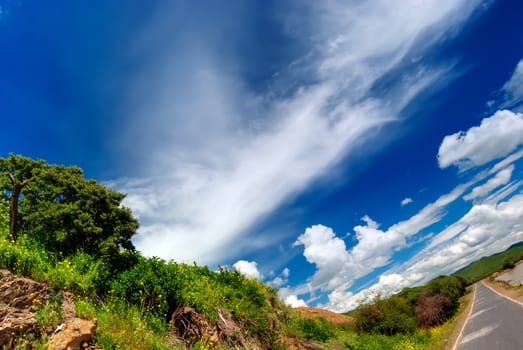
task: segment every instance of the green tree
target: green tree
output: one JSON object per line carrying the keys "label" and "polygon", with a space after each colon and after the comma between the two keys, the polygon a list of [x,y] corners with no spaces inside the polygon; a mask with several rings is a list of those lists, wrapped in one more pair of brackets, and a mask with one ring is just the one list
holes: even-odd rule
{"label": "green tree", "polygon": [[[16,228],[12,236],[15,240],[18,233],[28,235],[45,245],[47,249],[67,255],[80,251],[92,255],[111,258],[117,256],[120,250],[134,251],[134,247],[130,239],[136,232],[139,223],[132,215],[130,210],[121,205],[125,195],[109,189],[93,180],[84,179],[82,170],[74,166],[53,165],[16,155],[9,155],[8,159],[0,158],[0,171],[3,175],[0,184],[5,196],[11,199],[11,224]],[[19,186],[19,192],[14,188],[17,183],[24,186]]]}
{"label": "green tree", "polygon": [[33,171],[44,166],[44,162],[40,160],[35,160],[26,157],[16,156],[10,154],[8,158],[0,158],[0,171],[3,175],[0,181],[1,187],[4,193],[5,198],[9,201],[9,233],[12,239],[16,241],[21,222],[21,218],[19,214],[19,201],[22,190],[29,182],[33,176]]}

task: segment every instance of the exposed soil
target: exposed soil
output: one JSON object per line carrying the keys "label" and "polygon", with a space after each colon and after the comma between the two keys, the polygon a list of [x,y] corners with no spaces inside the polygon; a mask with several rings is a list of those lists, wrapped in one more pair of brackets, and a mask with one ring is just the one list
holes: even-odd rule
{"label": "exposed soil", "polygon": [[299,307],[294,310],[296,310],[306,317],[313,318],[322,317],[327,321],[334,324],[338,325],[342,324],[346,324],[355,321],[352,317],[336,313],[322,309],[315,308],[309,307]]}

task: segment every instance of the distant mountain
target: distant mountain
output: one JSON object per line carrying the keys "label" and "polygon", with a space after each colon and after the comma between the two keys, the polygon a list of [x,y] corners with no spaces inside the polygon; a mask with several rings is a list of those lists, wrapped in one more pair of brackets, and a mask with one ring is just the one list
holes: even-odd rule
{"label": "distant mountain", "polygon": [[452,276],[459,276],[464,278],[468,284],[474,283],[498,271],[508,268],[513,267],[516,262],[523,259],[523,241],[514,244],[504,251],[487,257],[482,258],[455,272]]}

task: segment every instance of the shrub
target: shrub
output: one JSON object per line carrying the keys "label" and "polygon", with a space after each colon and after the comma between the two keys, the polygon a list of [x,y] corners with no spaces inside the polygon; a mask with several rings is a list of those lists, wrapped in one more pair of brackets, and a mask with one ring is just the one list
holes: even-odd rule
{"label": "shrub", "polygon": [[358,309],[356,323],[356,329],[358,332],[377,333],[385,335],[393,335],[399,333],[403,334],[415,332],[416,324],[414,313],[412,309],[406,301],[407,300],[397,297],[391,297],[390,299],[378,300],[373,304],[360,306]]}
{"label": "shrub", "polygon": [[58,291],[64,289],[82,295],[95,295],[102,287],[106,283],[108,274],[106,265],[102,261],[83,253],[78,253],[74,255],[57,262],[54,266],[49,268],[44,274],[45,279],[48,281],[49,285],[53,290]]}
{"label": "shrub", "polygon": [[457,303],[460,297],[464,295],[466,288],[466,282],[463,278],[455,276],[441,276],[432,280],[425,286],[426,294],[431,295],[440,294],[447,295],[452,301]]}
{"label": "shrub", "polygon": [[156,258],[147,259],[142,257],[134,267],[120,274],[117,279],[111,285],[111,293],[115,296],[125,300],[133,305],[137,306],[144,312],[150,312],[158,316],[168,317],[180,302],[180,289],[174,263],[167,264],[162,259]]}
{"label": "shrub", "polygon": [[423,328],[428,328],[443,324],[452,314],[451,311],[453,308],[453,303],[449,296],[440,294],[429,296],[421,296],[418,300],[418,302],[415,309],[417,325]]}
{"label": "shrub", "polygon": [[320,318],[309,319],[303,318],[298,321],[298,328],[303,334],[306,339],[314,340],[318,341],[325,342],[330,338],[334,337],[335,334],[333,330],[333,326],[324,319],[320,317]]}
{"label": "shrub", "polygon": [[508,262],[504,263],[504,264],[502,268],[504,270],[509,269],[513,269],[515,266],[516,265],[512,262]]}

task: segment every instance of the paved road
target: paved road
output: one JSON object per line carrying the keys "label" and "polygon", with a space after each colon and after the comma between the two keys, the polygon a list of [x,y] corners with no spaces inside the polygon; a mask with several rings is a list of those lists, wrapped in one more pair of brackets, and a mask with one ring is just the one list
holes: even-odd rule
{"label": "paved road", "polygon": [[476,350],[519,350],[523,349],[523,306],[498,295],[487,287],[482,283],[476,284],[476,292],[474,301],[472,311],[457,345],[456,350],[467,350],[471,349]]}

